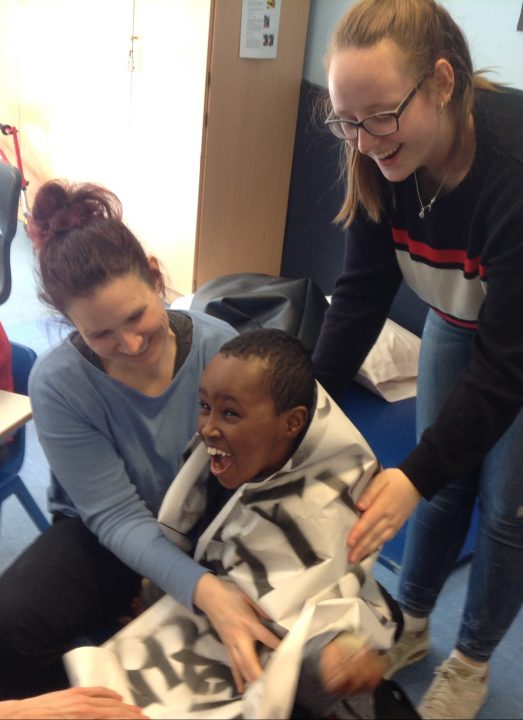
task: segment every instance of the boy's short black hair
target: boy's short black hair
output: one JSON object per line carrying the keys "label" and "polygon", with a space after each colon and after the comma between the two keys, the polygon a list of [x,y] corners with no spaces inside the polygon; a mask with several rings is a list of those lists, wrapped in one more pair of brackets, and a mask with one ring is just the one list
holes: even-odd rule
{"label": "boy's short black hair", "polygon": [[299,340],[285,331],[274,329],[261,328],[253,331],[244,332],[223,345],[218,352],[226,357],[232,356],[241,359],[257,358],[266,362],[266,382],[275,406],[276,415],[302,404],[312,413],[315,394],[315,382],[310,354]]}

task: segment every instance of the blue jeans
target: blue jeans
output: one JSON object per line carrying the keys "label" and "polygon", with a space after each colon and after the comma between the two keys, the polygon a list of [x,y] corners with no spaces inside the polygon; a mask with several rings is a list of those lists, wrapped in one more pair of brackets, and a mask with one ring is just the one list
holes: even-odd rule
{"label": "blue jeans", "polygon": [[[476,661],[487,661],[517,614],[523,602],[523,410],[486,456],[478,474],[450,482],[428,502],[423,499],[409,521],[399,589],[399,601],[404,610],[417,617],[428,616],[433,608],[439,593],[454,565],[466,535],[474,505],[477,497],[480,515],[476,549],[472,559],[464,610],[456,647],[467,656]],[[460,370],[468,365],[475,331],[452,326],[430,310],[424,329],[419,371],[416,428],[418,439],[426,427],[433,423]]]}

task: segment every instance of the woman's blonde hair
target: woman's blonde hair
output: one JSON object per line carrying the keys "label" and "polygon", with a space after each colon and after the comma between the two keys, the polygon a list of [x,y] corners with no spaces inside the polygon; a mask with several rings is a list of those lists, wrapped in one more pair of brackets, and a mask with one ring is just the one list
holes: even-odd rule
{"label": "woman's blonde hair", "polygon": [[[453,68],[455,81],[454,90],[447,109],[454,119],[456,130],[456,150],[463,141],[467,119],[473,107],[475,87],[480,87],[495,90],[496,86],[478,73],[474,72],[467,41],[461,30],[444,8],[433,0],[359,0],[346,13],[338,23],[332,35],[325,59],[325,68],[327,72],[333,55],[350,47],[364,48],[369,47],[386,38],[394,41],[402,51],[418,77],[432,75],[436,61],[441,58],[446,59]],[[384,179],[374,161],[346,143],[343,161],[347,184],[345,199],[335,220],[347,228],[354,220],[359,204],[364,207],[371,219],[377,222],[381,217],[384,207]],[[331,104],[327,101],[326,112],[330,112]]]}

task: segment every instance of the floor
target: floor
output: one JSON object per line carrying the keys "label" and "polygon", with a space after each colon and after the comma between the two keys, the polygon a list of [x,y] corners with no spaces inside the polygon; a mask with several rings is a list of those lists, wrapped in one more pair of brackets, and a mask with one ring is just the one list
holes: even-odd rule
{"label": "floor", "polygon": [[[68,330],[44,308],[37,298],[34,274],[34,261],[30,243],[21,227],[13,243],[12,254],[13,290],[7,302],[0,307],[0,319],[11,339],[31,346],[40,354],[66,334]],[[451,649],[458,625],[467,582],[468,568],[467,563],[454,571],[444,589],[431,619],[432,646],[429,656],[417,664],[398,673],[395,678],[402,686],[416,704],[431,680],[432,669],[446,657]],[[491,664],[490,692],[486,703],[477,718],[503,720],[523,719],[523,613],[521,612],[497,649]],[[0,524],[0,570],[1,572],[36,535],[36,530],[15,499],[11,498],[3,503]],[[38,442],[32,421],[27,427],[27,447],[26,460],[21,474],[39,504],[45,508],[45,496],[48,474],[48,467]],[[380,565],[376,565],[376,577],[394,596],[397,584],[397,574]]]}

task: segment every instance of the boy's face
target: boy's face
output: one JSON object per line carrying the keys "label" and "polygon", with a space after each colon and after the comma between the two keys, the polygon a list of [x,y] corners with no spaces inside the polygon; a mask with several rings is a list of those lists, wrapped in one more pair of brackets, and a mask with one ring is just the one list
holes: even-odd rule
{"label": "boy's face", "polygon": [[200,385],[200,411],[198,423],[198,432],[207,446],[211,460],[211,471],[225,488],[234,489],[253,479],[266,477],[276,471],[285,463],[292,452],[295,439],[304,425],[307,417],[306,408],[298,408],[298,419],[294,410],[276,414],[273,400],[264,382],[264,362],[257,358],[241,359],[217,354],[209,364],[203,374]]}

